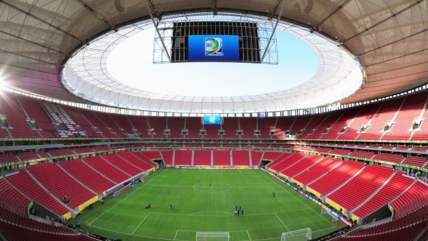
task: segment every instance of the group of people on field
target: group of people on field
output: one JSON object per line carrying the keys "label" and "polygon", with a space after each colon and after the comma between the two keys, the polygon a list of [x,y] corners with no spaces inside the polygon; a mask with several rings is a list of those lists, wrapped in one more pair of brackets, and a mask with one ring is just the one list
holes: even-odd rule
{"label": "group of people on field", "polygon": [[243,215],[244,213],[244,211],[241,207],[241,206],[238,207],[237,205],[235,208],[235,216]]}

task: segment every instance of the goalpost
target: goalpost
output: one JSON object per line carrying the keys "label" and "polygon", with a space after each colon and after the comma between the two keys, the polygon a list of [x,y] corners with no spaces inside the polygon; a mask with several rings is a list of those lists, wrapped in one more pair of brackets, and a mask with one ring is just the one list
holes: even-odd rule
{"label": "goalpost", "polygon": [[230,236],[229,232],[196,232],[196,241],[228,241],[230,240]]}
{"label": "goalpost", "polygon": [[282,233],[281,240],[282,241],[304,241],[311,240],[312,238],[311,233],[311,229],[309,228],[303,228],[305,229],[301,229],[287,232]]}
{"label": "goalpost", "polygon": [[326,214],[327,214],[332,218],[331,220],[332,224],[336,224],[339,220],[337,215],[324,208],[321,208],[321,215]]}

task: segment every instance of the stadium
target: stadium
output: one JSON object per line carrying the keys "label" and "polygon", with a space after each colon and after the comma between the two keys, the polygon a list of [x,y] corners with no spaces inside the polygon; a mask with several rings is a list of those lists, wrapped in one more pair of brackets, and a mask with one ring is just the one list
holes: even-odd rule
{"label": "stadium", "polygon": [[428,24],[428,0],[227,0],[144,0],[0,0],[0,241],[50,241],[143,240],[160,241],[211,240],[252,241],[275,240],[287,241],[320,240],[355,241],[385,240],[400,241],[428,241],[428,122]]}

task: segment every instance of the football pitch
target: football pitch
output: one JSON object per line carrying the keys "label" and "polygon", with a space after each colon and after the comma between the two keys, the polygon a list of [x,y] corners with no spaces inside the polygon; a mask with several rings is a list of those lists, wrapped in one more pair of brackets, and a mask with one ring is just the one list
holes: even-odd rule
{"label": "football pitch", "polygon": [[[91,209],[85,211],[78,218],[83,230],[108,237],[126,240],[196,240],[196,232],[228,232],[232,241],[257,240],[279,240],[283,232],[291,231],[309,227],[312,231],[312,238],[324,235],[345,226],[341,221],[332,223],[332,218],[326,214],[321,215],[321,207],[307,199],[288,186],[261,170],[206,170],[184,169],[162,169],[155,172],[143,183],[137,185],[117,197],[108,198],[104,205],[98,204]],[[235,207],[241,208],[243,214],[235,215]],[[145,208],[148,204],[152,204],[150,209]]]}

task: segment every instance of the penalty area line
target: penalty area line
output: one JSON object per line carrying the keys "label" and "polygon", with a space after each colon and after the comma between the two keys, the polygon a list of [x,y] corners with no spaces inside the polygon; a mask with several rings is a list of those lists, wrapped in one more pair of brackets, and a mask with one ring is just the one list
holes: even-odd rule
{"label": "penalty area line", "polygon": [[283,221],[281,219],[275,212],[274,214],[277,218],[283,225],[288,231],[290,231]]}
{"label": "penalty area line", "polygon": [[246,232],[249,238],[249,241],[251,241],[252,240],[250,235],[247,229]]}
{"label": "penalty area line", "polygon": [[179,230],[176,231],[173,241],[174,240],[176,240]]}
{"label": "penalty area line", "polygon": [[131,234],[131,235],[135,235],[134,234],[136,231],[147,218],[151,213],[150,211],[139,224],[134,230]]}

